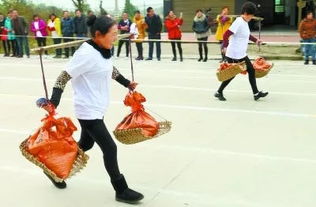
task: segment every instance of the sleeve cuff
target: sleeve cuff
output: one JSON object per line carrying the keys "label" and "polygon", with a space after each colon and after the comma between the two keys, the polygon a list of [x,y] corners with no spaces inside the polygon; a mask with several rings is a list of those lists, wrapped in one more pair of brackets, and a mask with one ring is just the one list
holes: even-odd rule
{"label": "sleeve cuff", "polygon": [[120,74],[120,75],[117,76],[115,80],[119,83],[125,87],[128,87],[130,85],[130,81],[124,77],[124,76]]}
{"label": "sleeve cuff", "polygon": [[59,105],[63,91],[63,90],[59,88],[55,88],[54,86],[52,94],[50,101],[55,107],[56,109],[58,105]]}

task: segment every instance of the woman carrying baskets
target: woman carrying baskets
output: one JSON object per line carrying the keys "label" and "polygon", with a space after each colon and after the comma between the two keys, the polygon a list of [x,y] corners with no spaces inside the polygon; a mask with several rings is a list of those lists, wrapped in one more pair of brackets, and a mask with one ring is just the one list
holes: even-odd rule
{"label": "woman carrying baskets", "polygon": [[[47,111],[51,111],[59,105],[60,99],[67,82],[71,79],[72,85],[74,92],[74,101],[75,113],[81,127],[81,137],[78,143],[79,147],[84,151],[90,150],[96,141],[103,153],[104,165],[111,179],[111,182],[116,193],[116,200],[127,203],[136,203],[143,199],[143,195],[129,188],[124,177],[120,172],[117,159],[117,147],[106,127],[103,121],[104,113],[109,104],[109,90],[111,78],[133,91],[136,87],[137,83],[125,79],[113,65],[111,58],[111,49],[117,37],[117,26],[114,20],[105,16],[89,18],[88,24],[91,28],[91,33],[92,39],[82,44],[68,64],[66,71],[62,71],[53,88],[52,96],[47,105],[43,106]],[[54,185],[58,188],[66,188],[66,182],[58,183],[51,179]]]}
{"label": "woman carrying baskets", "polygon": [[[223,39],[223,52],[225,53],[226,59],[228,63],[235,63],[244,62],[246,63],[249,80],[254,96],[254,100],[257,100],[268,95],[268,92],[263,92],[258,90],[257,87],[255,75],[255,71],[251,62],[246,53],[247,51],[249,39],[259,45],[261,44],[261,40],[256,39],[255,37],[250,34],[250,30],[248,24],[249,21],[253,18],[255,13],[257,9],[255,4],[251,2],[245,2],[242,7],[242,15],[235,20],[229,29],[225,33]],[[226,86],[235,78],[234,77],[222,82],[222,83],[217,91],[214,96],[221,101],[227,101],[223,94],[223,90],[227,87]],[[231,35],[230,41],[228,40]]]}

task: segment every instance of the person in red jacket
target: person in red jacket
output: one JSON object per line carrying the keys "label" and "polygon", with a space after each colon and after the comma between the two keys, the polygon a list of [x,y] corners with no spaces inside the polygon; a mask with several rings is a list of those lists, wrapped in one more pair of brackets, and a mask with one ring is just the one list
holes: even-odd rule
{"label": "person in red jacket", "polygon": [[[168,15],[165,19],[165,26],[167,30],[169,40],[181,40],[182,34],[180,28],[183,23],[182,13],[180,13],[180,17],[178,19],[176,16],[173,11],[169,11]],[[171,42],[173,57],[172,61],[176,61],[177,60],[176,43],[179,51],[180,59],[181,63],[183,60],[183,59],[181,43],[180,41]]]}

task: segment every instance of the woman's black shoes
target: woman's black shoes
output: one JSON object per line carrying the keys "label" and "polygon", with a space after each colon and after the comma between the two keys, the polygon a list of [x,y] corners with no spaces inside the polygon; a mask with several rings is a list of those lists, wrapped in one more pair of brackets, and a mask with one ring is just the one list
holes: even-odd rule
{"label": "woman's black shoes", "polygon": [[178,58],[174,57],[173,56],[172,61],[177,61],[177,59]]}
{"label": "woman's black shoes", "polygon": [[121,193],[116,193],[116,199],[117,201],[131,204],[135,204],[137,203],[145,197],[142,194],[135,191],[131,189],[128,188],[126,189]]}
{"label": "woman's black shoes", "polygon": [[226,99],[223,95],[222,93],[217,92],[213,95],[221,101],[226,101]]}
{"label": "woman's black shoes", "polygon": [[258,92],[258,93],[254,95],[254,99],[255,101],[259,100],[259,99],[267,96],[268,94],[268,92],[263,92],[262,91]]}
{"label": "woman's black shoes", "polygon": [[64,189],[68,186],[67,185],[65,181],[60,182],[56,182],[51,176],[44,172],[45,175],[49,178],[56,188],[63,189]]}
{"label": "woman's black shoes", "polygon": [[121,175],[118,179],[114,180],[111,180],[111,182],[115,191],[116,191],[116,200],[120,202],[128,203],[129,204],[135,204],[137,203],[145,197],[142,194],[135,191],[129,188],[128,187],[127,183],[123,175]]}
{"label": "woman's black shoes", "polygon": [[201,57],[197,60],[200,62],[204,59]]}

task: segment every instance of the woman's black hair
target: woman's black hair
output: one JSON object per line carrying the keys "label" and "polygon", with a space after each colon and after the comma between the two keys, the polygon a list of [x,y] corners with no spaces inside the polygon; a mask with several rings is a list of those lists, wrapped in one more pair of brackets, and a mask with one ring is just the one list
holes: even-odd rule
{"label": "woman's black hair", "polygon": [[306,18],[309,14],[313,13],[311,14],[314,14],[313,11],[309,10],[307,11],[306,12]]}
{"label": "woman's black hair", "polygon": [[34,14],[33,17],[33,21],[36,17],[40,17],[39,16],[38,14]]}
{"label": "woman's black hair", "polygon": [[98,31],[103,35],[107,33],[109,33],[108,32],[112,26],[113,26],[117,23],[111,18],[103,15],[98,17],[95,16],[95,15],[91,15],[93,16],[90,16],[87,22],[87,25],[91,27],[90,32],[91,30],[91,36],[94,37],[95,37],[96,31]]}
{"label": "woman's black hair", "polygon": [[197,9],[196,11],[196,15],[198,12],[202,12],[203,13],[202,9]]}
{"label": "woman's black hair", "polygon": [[57,17],[55,13],[51,13],[49,16],[49,20],[52,16]]}
{"label": "woman's black hair", "polygon": [[151,11],[152,10],[154,9],[152,7],[148,7],[146,11],[147,11],[147,13]]}
{"label": "woman's black hair", "polygon": [[250,15],[255,15],[255,14],[257,10],[257,8],[255,4],[251,2],[245,2],[242,7],[241,15],[242,14],[248,13],[246,14]]}
{"label": "woman's black hair", "polygon": [[137,10],[133,13],[136,14],[140,14],[140,12],[141,11]]}

